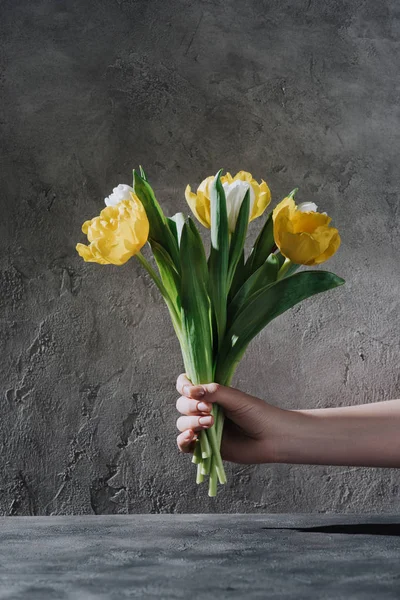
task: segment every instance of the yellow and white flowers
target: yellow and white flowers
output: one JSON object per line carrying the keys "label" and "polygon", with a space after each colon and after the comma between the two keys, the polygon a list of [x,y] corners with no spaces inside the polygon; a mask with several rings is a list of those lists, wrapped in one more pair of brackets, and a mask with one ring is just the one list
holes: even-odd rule
{"label": "yellow and white flowers", "polygon": [[341,242],[338,230],[330,226],[331,218],[325,213],[318,213],[316,204],[309,202],[300,203],[297,207],[291,195],[279,203],[273,212],[274,234],[275,241],[282,255],[296,264],[301,264],[311,266],[323,263],[331,257],[337,251]]}
{"label": "yellow and white flowers", "polygon": [[[119,184],[105,200],[106,206],[98,216],[84,223],[82,229],[87,236],[89,245],[77,244],[76,249],[84,261],[123,266],[134,255],[146,270],[164,298],[181,348],[185,371],[194,384],[215,382],[229,386],[235,370],[252,339],[275,318],[305,299],[344,284],[343,280],[332,273],[320,270],[305,270],[295,273],[299,265],[317,265],[331,257],[341,244],[338,230],[330,226],[330,217],[317,211],[317,206],[312,201],[296,205],[293,192],[267,215],[250,252],[246,258],[248,223],[263,214],[272,198],[266,181],[257,182],[247,171],[240,171],[234,177],[229,173],[205,178],[194,194],[188,185],[185,192],[187,201],[197,219],[210,230],[210,252],[207,257],[201,236],[193,219],[180,213],[170,219],[165,215],[142,168],[134,172],[133,186]],[[213,403],[214,426],[200,432],[194,448],[193,461],[197,466],[197,484],[208,478],[210,496],[216,496],[218,482],[223,485],[227,481],[220,450],[224,421],[223,409]],[[154,259],[154,267],[140,251],[148,240]]]}
{"label": "yellow and white flowers", "polygon": [[[231,234],[235,229],[236,223],[241,205],[248,189],[250,189],[250,221],[258,217],[265,211],[271,200],[271,196],[270,191],[266,182],[262,180],[260,184],[252,177],[251,173],[240,171],[234,177],[229,173],[221,177],[221,182],[225,192],[228,220],[228,227]],[[201,182],[196,193],[192,193],[190,185],[186,186],[185,195],[186,199],[192,211],[196,217],[205,227],[210,228],[211,224],[210,193],[210,186],[214,180],[214,176],[210,176]]]}
{"label": "yellow and white flowers", "polygon": [[149,222],[143,206],[139,199],[130,191],[130,199],[122,200],[116,206],[111,205],[101,211],[99,216],[85,222],[82,227],[82,231],[88,236],[89,245],[77,244],[76,248],[80,256],[87,262],[96,262],[100,264],[112,264],[120,266],[127,262],[131,257],[138,253],[147,241],[149,232]]}

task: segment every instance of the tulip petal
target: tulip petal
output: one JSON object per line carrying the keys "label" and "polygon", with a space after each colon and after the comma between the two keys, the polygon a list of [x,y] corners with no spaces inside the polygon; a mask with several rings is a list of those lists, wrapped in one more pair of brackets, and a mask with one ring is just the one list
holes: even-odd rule
{"label": "tulip petal", "polygon": [[249,189],[250,197],[250,211],[255,199],[254,193],[250,185],[246,182],[237,179],[230,184],[226,182],[223,184],[226,200],[227,211],[229,231],[233,233],[235,229],[238,216],[242,204],[247,191]]}
{"label": "tulip petal", "polygon": [[[340,239],[337,229],[330,227],[331,218],[325,213],[319,213],[312,210],[306,211],[298,210],[292,196],[288,196],[273,210],[274,230],[275,241],[282,254],[296,264],[304,264],[310,266],[322,263],[332,256],[340,246]],[[314,203],[303,203],[303,207],[313,207]]]}
{"label": "tulip petal", "polygon": [[83,228],[87,235],[90,245],[78,244],[76,248],[81,257],[88,262],[96,262],[100,264],[107,264],[122,265],[140,250],[147,241],[149,233],[149,222],[143,206],[139,199],[132,193],[131,198],[120,202],[116,205],[109,206],[102,210],[99,216],[84,223]]}
{"label": "tulip petal", "polygon": [[244,171],[239,171],[234,177],[233,179],[234,181],[239,180],[246,181],[250,184],[253,180],[254,181],[251,173]]}
{"label": "tulip petal", "polygon": [[[250,186],[250,211],[249,222],[262,214],[270,202],[271,198],[270,191],[265,181],[262,180],[261,184],[254,180],[251,173],[244,171],[239,171],[234,177],[228,172],[220,178],[226,194],[229,229],[231,233],[234,231],[240,208],[249,184]],[[196,194],[192,192],[189,185],[186,187],[185,194],[186,199],[192,211],[198,220],[208,229],[211,225],[210,205],[211,185],[214,180],[214,176],[209,176],[202,181],[199,186]]]}
{"label": "tulip petal", "polygon": [[296,206],[295,202],[292,197],[286,197],[277,205],[273,211],[273,219],[275,220],[281,211],[286,208],[288,209],[290,216],[292,216],[296,210]]}
{"label": "tulip petal", "polygon": [[85,262],[95,262],[101,264],[110,264],[105,259],[97,258],[93,255],[91,247],[80,243],[76,244],[76,249],[79,255],[83,258]]}
{"label": "tulip petal", "polygon": [[89,228],[92,222],[92,220],[88,220],[84,222],[81,229],[84,234],[87,235],[88,231]]}
{"label": "tulip petal", "polygon": [[206,205],[207,200],[204,194],[200,193],[196,194],[191,191],[191,188],[188,184],[185,190],[185,197],[193,213],[199,221],[204,227],[209,228],[210,224],[209,211],[210,213],[209,204],[209,198],[208,201],[208,208]]}
{"label": "tulip petal", "polygon": [[318,241],[313,238],[314,237],[307,233],[294,234],[289,232],[283,232],[281,238],[281,243],[280,250],[282,254],[296,264],[311,264],[320,253],[320,245]]}
{"label": "tulip petal", "polygon": [[200,183],[200,184],[197,190],[198,193],[201,192],[207,196],[209,199],[210,195],[210,188],[214,180],[214,176],[210,176],[206,178]]}
{"label": "tulip petal", "polygon": [[329,246],[331,241],[334,236],[336,232],[333,228],[326,226],[320,226],[312,233],[312,237],[318,242],[320,246],[320,250],[321,254],[325,252]]}
{"label": "tulip petal", "polygon": [[314,264],[320,264],[324,262],[333,256],[339,248],[341,243],[341,239],[338,230],[334,228],[331,228],[333,234],[331,238],[330,242],[327,248],[324,253],[317,257]]}
{"label": "tulip petal", "polygon": [[318,228],[322,226],[328,226],[332,219],[327,215],[321,213],[315,212],[302,212],[296,211],[292,219],[293,226],[293,230],[295,233],[299,232],[303,232],[312,233]]}
{"label": "tulip petal", "polygon": [[[250,218],[250,221],[260,216],[261,216],[270,203],[271,201],[271,193],[269,188],[265,181],[262,180],[261,186],[257,184],[258,191],[255,195],[255,200]],[[254,190],[253,182],[252,186]]]}
{"label": "tulip petal", "polygon": [[[287,199],[288,201],[284,205],[282,201],[278,207],[274,209],[273,214],[273,220],[274,238],[277,245],[280,249],[282,242],[282,234],[285,232],[293,232],[293,227],[291,219],[291,216],[294,211],[292,211],[290,203],[291,199]],[[277,208],[283,204],[284,207],[279,210]]]}
{"label": "tulip petal", "polygon": [[233,178],[229,171],[224,175],[220,177],[222,184],[226,183],[230,183],[229,184],[233,182]]}
{"label": "tulip petal", "polygon": [[115,206],[124,200],[130,199],[132,193],[134,193],[134,189],[130,186],[125,184],[120,184],[113,189],[113,193],[109,195],[111,196],[104,198],[106,206]]}

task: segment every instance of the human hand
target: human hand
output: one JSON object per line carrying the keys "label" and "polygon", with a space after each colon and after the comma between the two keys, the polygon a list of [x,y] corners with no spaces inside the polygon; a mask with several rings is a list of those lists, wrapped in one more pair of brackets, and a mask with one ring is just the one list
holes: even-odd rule
{"label": "human hand", "polygon": [[[192,452],[198,432],[212,425],[211,407],[213,403],[219,404],[224,410],[226,416],[221,447],[222,459],[238,463],[258,463],[267,462],[299,464],[343,465],[400,468],[400,446],[398,433],[400,420],[400,399],[353,406],[304,410],[284,410],[270,405],[262,400],[230,387],[219,385],[215,383],[194,386],[184,373],[177,379],[177,391],[182,394],[175,405],[182,416],[177,419],[177,427],[181,432],[177,439],[181,452]],[[208,417],[209,422],[203,424],[199,419]]]}
{"label": "human hand", "polygon": [[177,438],[178,447],[182,452],[187,453],[193,452],[195,442],[199,432],[212,426],[213,418],[211,414],[212,404],[217,403],[224,409],[225,421],[221,447],[222,459],[237,463],[250,463],[279,462],[279,442],[287,426],[292,420],[291,412],[270,405],[259,398],[251,396],[233,388],[224,386],[214,383],[193,386],[185,373],[178,376],[176,388],[181,395],[177,400],[176,407],[181,414],[177,421],[177,427],[181,433]]}

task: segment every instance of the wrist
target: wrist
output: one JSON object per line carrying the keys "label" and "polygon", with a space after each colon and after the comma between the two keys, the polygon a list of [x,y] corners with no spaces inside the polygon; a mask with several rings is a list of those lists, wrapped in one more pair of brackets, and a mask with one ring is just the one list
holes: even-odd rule
{"label": "wrist", "polygon": [[311,415],[295,410],[288,410],[280,409],[281,413],[276,433],[274,437],[273,462],[279,463],[296,464],[304,464],[309,451],[308,447],[312,441],[313,433],[315,436],[316,430],[316,425]]}

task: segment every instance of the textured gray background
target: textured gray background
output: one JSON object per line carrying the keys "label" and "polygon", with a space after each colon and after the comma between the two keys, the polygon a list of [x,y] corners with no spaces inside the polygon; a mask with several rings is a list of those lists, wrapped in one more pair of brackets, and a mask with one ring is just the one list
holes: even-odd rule
{"label": "textured gray background", "polygon": [[399,117],[400,9],[394,0],[315,1],[99,0],[4,0],[0,3],[1,127],[1,312],[0,513],[13,515],[40,514],[214,511],[393,511],[399,509],[399,471],[278,465],[228,467],[229,484],[214,501],[207,498],[206,488],[195,486],[193,466],[175,450],[175,376],[183,370],[178,345],[159,295],[134,259],[122,268],[87,265],[75,254],[75,243],[83,240],[80,224],[103,208],[103,199],[118,182],[130,183],[132,166],[143,163],[168,215],[186,208],[183,193],[186,182],[194,185],[221,166],[230,171],[245,169],[269,182],[275,202],[298,184],[300,201],[311,200],[330,213],[342,233],[343,245],[328,267],[348,281],[345,287],[307,301],[272,324],[252,345],[237,373],[234,385],[284,407],[324,407],[399,397],[399,182]]}

